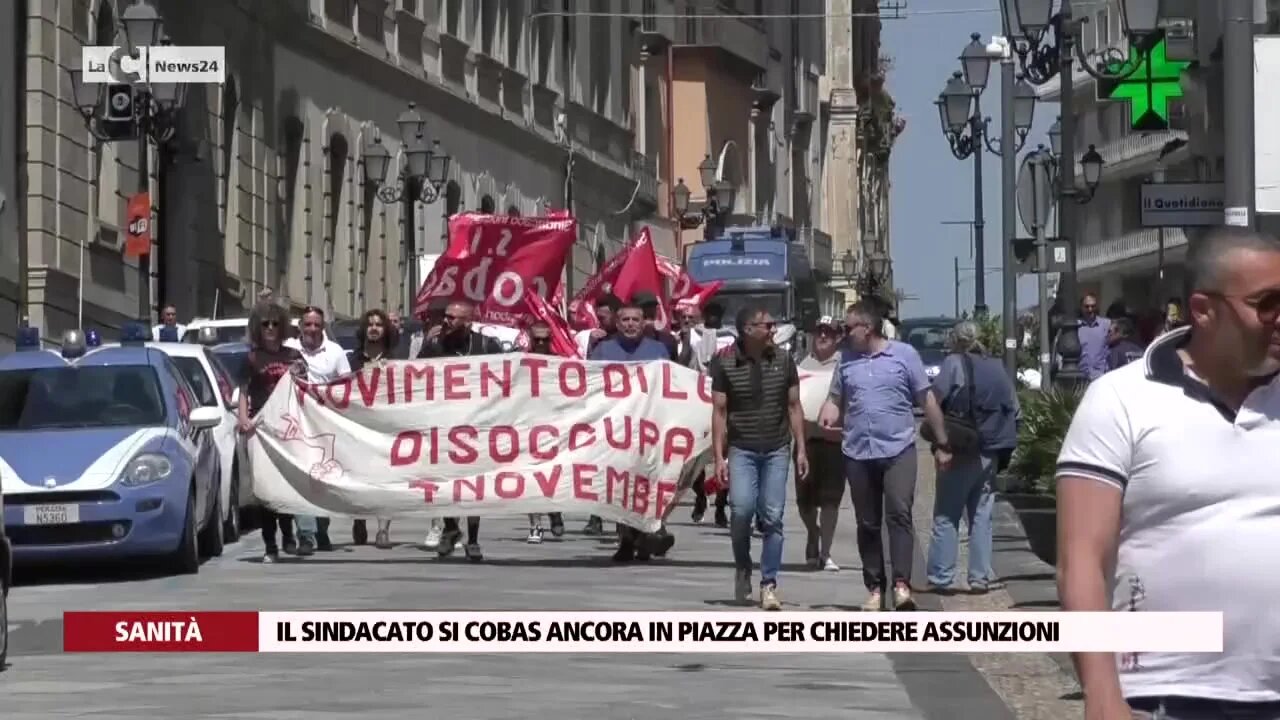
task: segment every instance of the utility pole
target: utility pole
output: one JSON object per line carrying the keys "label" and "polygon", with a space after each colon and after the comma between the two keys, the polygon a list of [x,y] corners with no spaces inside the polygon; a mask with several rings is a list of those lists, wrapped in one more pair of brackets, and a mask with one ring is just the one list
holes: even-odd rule
{"label": "utility pole", "polygon": [[[979,138],[973,154],[974,162],[974,222],[973,227],[975,268],[985,268],[985,239],[984,196],[982,164],[983,156],[983,143],[986,131],[981,109],[980,94],[974,94],[975,135]],[[978,319],[987,316],[987,308],[985,300],[985,278],[983,272],[976,272],[975,279],[974,319]]]}
{"label": "utility pole", "polygon": [[960,306],[960,272],[959,257],[954,255],[954,317],[959,318],[961,313]]}
{"label": "utility pole", "polygon": [[[1059,332],[1057,349],[1061,360],[1059,379],[1064,386],[1074,386],[1083,378],[1079,366],[1082,353],[1079,338],[1078,256],[1079,240],[1075,235],[1076,227],[1076,127],[1077,121],[1074,105],[1074,66],[1076,22],[1072,14],[1071,0],[1061,0],[1059,21],[1064,31],[1060,34],[1061,46],[1058,50],[1060,91],[1061,154],[1059,160],[1057,218],[1060,238],[1069,241],[1069,271],[1063,274],[1059,288],[1065,318]],[[1046,346],[1042,346],[1041,353],[1051,352]]]}
{"label": "utility pole", "polygon": [[1253,0],[1222,0],[1223,19],[1224,135],[1225,176],[1224,181],[1224,225],[1254,227],[1255,221],[1254,104],[1254,44]]}
{"label": "utility pole", "polygon": [[1017,173],[1017,154],[1018,140],[1016,135],[1014,101],[1016,79],[1012,49],[1007,43],[1001,61],[1001,141],[1002,265],[1003,296],[1002,327],[1004,339],[1003,359],[1006,371],[1016,385],[1017,369],[1017,277],[1013,247],[1017,234],[1017,199],[1016,195]]}

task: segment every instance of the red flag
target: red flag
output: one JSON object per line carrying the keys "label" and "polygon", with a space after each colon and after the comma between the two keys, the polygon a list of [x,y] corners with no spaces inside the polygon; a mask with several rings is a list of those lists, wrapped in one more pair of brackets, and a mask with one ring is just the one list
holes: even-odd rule
{"label": "red flag", "polygon": [[418,316],[426,313],[435,300],[469,300],[477,306],[476,321],[515,328],[530,319],[525,310],[518,309],[527,290],[536,292],[544,301],[562,292],[562,272],[577,235],[577,222],[572,218],[534,218],[472,213],[454,215],[449,222],[450,242],[446,253],[440,257],[417,295],[414,311]]}
{"label": "red flag", "polygon": [[[548,302],[535,292],[527,292],[524,298],[523,308],[529,316],[546,323],[550,329],[551,349],[558,356],[568,358],[580,358],[577,345],[565,320]],[[523,338],[522,349],[527,350],[529,346],[528,341],[528,327],[522,333]]]}
{"label": "red flag", "polygon": [[625,301],[638,292],[650,292],[659,299],[660,313],[657,323],[658,327],[666,327],[670,315],[657,258],[648,227],[642,229],[628,246],[609,260],[601,270],[590,278],[569,305],[570,318],[575,327],[592,329],[598,326],[595,316],[595,303],[603,294],[610,293]]}
{"label": "red flag", "polygon": [[700,310],[719,289],[723,285],[722,281],[716,281],[706,285],[701,285],[694,281],[683,267],[665,258],[658,258],[657,262],[660,273],[671,281],[670,301],[678,308],[684,308],[689,307]]}

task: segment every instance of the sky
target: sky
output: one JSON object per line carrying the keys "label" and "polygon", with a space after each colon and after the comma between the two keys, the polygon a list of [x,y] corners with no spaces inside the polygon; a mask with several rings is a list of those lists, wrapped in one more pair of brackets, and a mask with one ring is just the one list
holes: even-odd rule
{"label": "sky", "polygon": [[[985,43],[1002,31],[998,0],[906,0],[906,18],[884,21],[882,25],[882,52],[893,62],[885,85],[907,123],[892,152],[890,171],[890,241],[896,286],[913,299],[903,301],[898,314],[903,318],[955,314],[954,257],[960,257],[960,308],[971,311],[974,304],[974,262],[971,251],[971,226],[941,224],[948,221],[966,223],[973,221],[973,159],[959,161],[953,156],[941,130],[939,117],[934,102],[953,71],[960,70],[958,58],[973,32],[980,33]],[[1000,176],[1000,158],[986,151],[983,158],[986,267],[986,303],[993,314],[999,314],[1003,301]],[[1057,115],[1057,104],[1038,104],[1024,151],[1048,143],[1047,132]],[[993,117],[992,134],[999,133],[1000,66],[993,64],[988,85],[982,96],[983,114]],[[1035,303],[1036,277],[1024,275],[1018,283],[1019,308]],[[939,10],[975,8],[973,12],[929,15]]]}

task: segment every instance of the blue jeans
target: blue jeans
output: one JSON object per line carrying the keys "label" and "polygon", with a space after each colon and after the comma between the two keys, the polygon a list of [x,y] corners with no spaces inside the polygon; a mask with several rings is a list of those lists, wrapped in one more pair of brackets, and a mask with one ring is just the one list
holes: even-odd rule
{"label": "blue jeans", "polygon": [[761,585],[774,585],[781,565],[783,548],[783,517],[792,457],[790,444],[770,452],[760,452],[730,447],[727,456],[729,475],[729,502],[732,510],[731,531],[731,544],[737,569],[749,571],[753,565],[750,546],[754,521],[758,521],[763,535],[763,544],[760,561]]}
{"label": "blue jeans", "polygon": [[994,503],[994,482],[997,470],[997,459],[994,455],[981,454],[976,456],[957,456],[949,469],[940,473],[936,485],[932,538],[928,554],[927,568],[928,582],[935,587],[948,588],[953,582],[959,547],[959,527],[962,514],[969,525],[969,557],[968,580],[970,587],[985,588],[992,578],[992,514]]}

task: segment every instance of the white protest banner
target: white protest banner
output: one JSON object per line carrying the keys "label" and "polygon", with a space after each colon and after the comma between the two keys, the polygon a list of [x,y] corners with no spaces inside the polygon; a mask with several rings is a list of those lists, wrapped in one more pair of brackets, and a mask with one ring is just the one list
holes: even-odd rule
{"label": "white protest banner", "polygon": [[[276,511],[308,515],[395,516],[505,516],[550,512],[592,514],[652,533],[710,458],[710,379],[671,362],[625,363],[593,362],[538,355],[506,354],[493,356],[388,362],[327,385],[310,385],[286,375],[258,417],[258,428],[249,443],[255,496]],[[802,373],[802,395],[806,384],[828,385],[830,374]]]}

